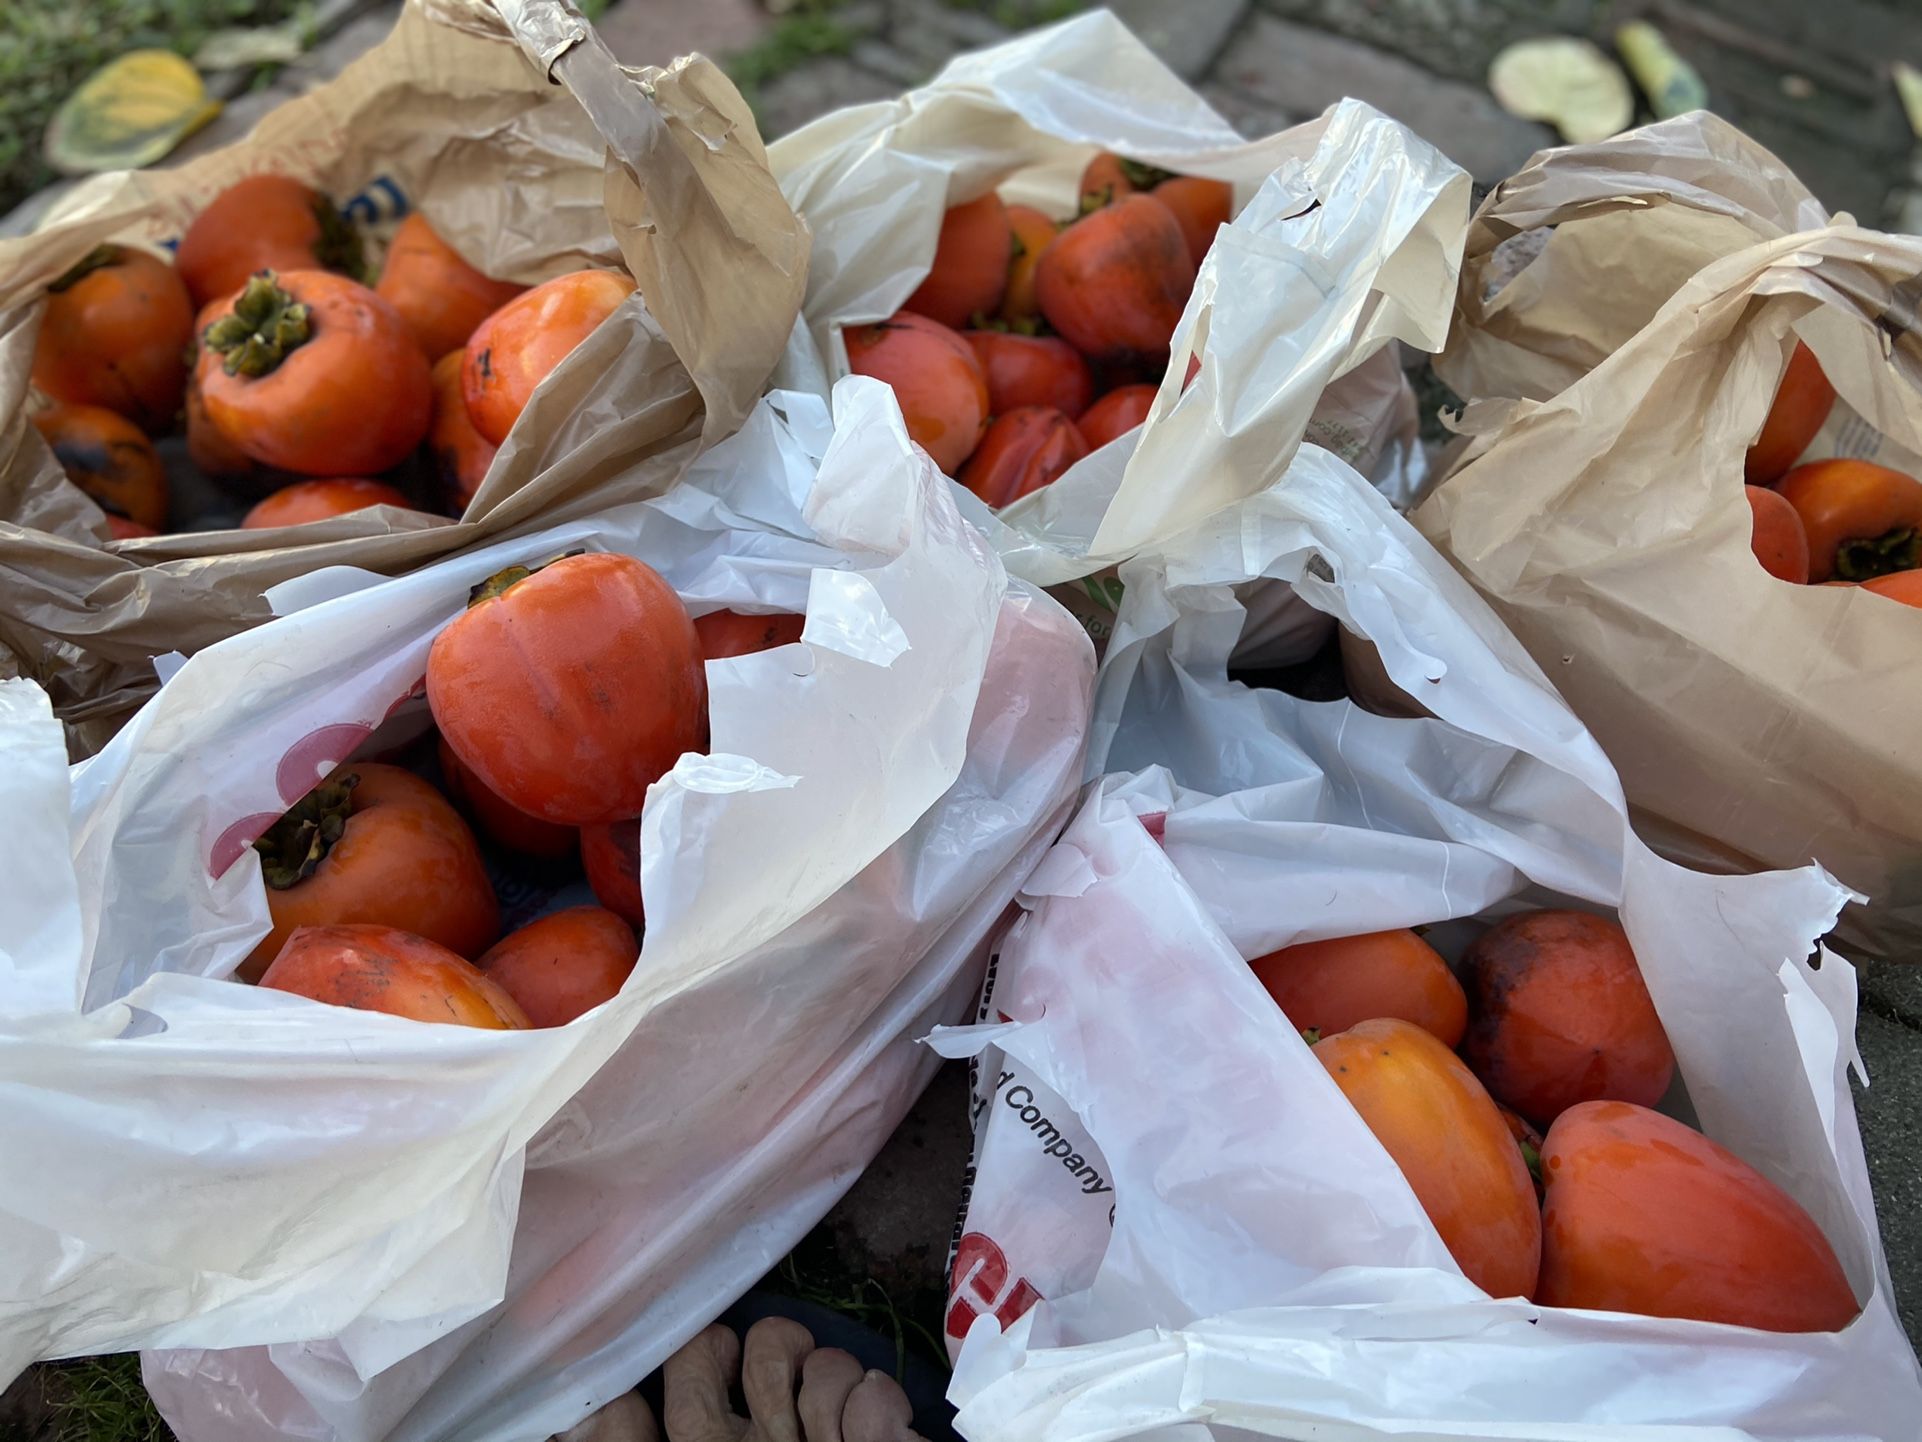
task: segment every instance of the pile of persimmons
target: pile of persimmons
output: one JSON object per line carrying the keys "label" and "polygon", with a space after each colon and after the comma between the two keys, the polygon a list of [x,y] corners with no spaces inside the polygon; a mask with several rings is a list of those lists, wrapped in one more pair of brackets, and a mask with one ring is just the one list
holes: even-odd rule
{"label": "pile of persimmons", "polygon": [[185,231],[172,262],[128,245],[102,244],[52,284],[37,339],[31,382],[53,405],[33,418],[68,476],[106,511],[115,538],[160,534],[172,525],[167,474],[153,440],[182,430],[192,464],[236,499],[256,502],[241,523],[249,529],[300,524],[379,504],[413,506],[401,487],[424,450],[436,476],[433,504],[459,515],[478,488],[498,448],[539,382],[635,288],[626,274],[597,268],[567,274],[530,289],[491,279],[471,267],[416,213],[401,223],[373,286],[363,284],[364,242],[327,197],[291,178],[263,174],[243,180],[218,195]]}
{"label": "pile of persimmons", "polygon": [[[361,760],[340,765],[256,841],[272,928],[238,969],[239,978],[336,1004],[428,1021],[501,1029],[562,1025],[615,996],[636,963],[643,912],[639,820],[647,790],[686,752],[704,750],[709,736],[704,662],[797,641],[804,621],[799,615],[712,612],[694,621],[668,583],[640,560],[595,552],[502,571],[475,589],[468,606],[432,643],[426,675],[427,701],[439,734],[431,756],[412,757],[413,767]],[[498,871],[557,889],[582,871],[599,904],[554,911],[501,938],[501,907],[480,839],[485,838]],[[423,778],[437,766],[441,788]]]}
{"label": "pile of persimmons", "polygon": [[1811,351],[1798,342],[1762,430],[1745,457],[1746,490],[1752,513],[1752,546],[1757,559],[1773,577],[1800,584],[1854,585],[1912,606],[1922,605],[1922,481],[1889,467],[1859,459],[1837,458],[1794,464],[1827,420],[1837,395]]}
{"label": "pile of persimmons", "polygon": [[1548,1305],[1718,1322],[1784,1332],[1839,1330],[1860,1310],[1841,1265],[1818,1225],[1793,1199],[1732,1153],[1653,1107],[1671,1087],[1674,1057],[1625,932],[1614,920],[1584,912],[1544,909],[1509,916],[1478,937],[1463,956],[1462,978],[1413,930],[1296,945],[1252,961],[1254,972],[1399,1167],[1463,1273],[1494,1297],[1520,1296]]}
{"label": "pile of persimmons", "polygon": [[1081,215],[1063,225],[1031,206],[1007,205],[993,192],[946,212],[930,273],[901,310],[883,322],[849,327],[844,335],[851,370],[891,384],[911,435],[941,469],[991,505],[1001,507],[1050,483],[1080,458],[1143,422],[1169,360],[1169,346],[1204,256],[1230,213],[1233,192],[1225,181],[1172,175],[1105,153],[1089,164],[1081,182]]}

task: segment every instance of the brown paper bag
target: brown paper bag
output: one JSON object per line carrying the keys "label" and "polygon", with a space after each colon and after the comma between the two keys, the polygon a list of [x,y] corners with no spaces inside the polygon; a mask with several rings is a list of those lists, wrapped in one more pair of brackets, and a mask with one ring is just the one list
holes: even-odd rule
{"label": "brown paper bag", "polygon": [[[266,588],[324,565],[397,573],[476,542],[574,517],[664,489],[699,450],[733,431],[751,408],[788,339],[805,288],[808,234],[775,185],[748,106],[713,64],[696,55],[662,69],[623,70],[581,17],[554,0],[410,0],[390,37],[327,84],[269,114],[244,142],[170,170],[109,175],[77,188],[34,235],[0,244],[0,642],[12,656],[0,668],[35,678],[51,693],[76,755],[90,754],[156,687],[152,656],[194,650],[267,618]],[[422,211],[464,256],[489,274],[531,283],[592,263],[625,265],[640,291],[540,387],[461,521],[380,508],[286,531],[188,533],[104,545],[103,516],[64,476],[26,417],[33,340],[46,285],[102,240],[158,245],[176,238],[200,207],[233,180],[262,170],[288,173],[320,186],[358,217],[397,219],[397,201]]]}
{"label": "brown paper bag", "polygon": [[1440,377],[1464,400],[1507,398],[1545,399],[1560,392],[1638,332],[1681,285],[1704,265],[1763,241],[1829,224],[1829,214],[1783,162],[1728,123],[1704,112],[1694,112],[1598,142],[1543,151],[1486,197],[1469,226],[1449,343],[1433,364]]}
{"label": "brown paper bag", "polygon": [[1608,751],[1629,796],[1651,823],[1647,839],[1676,858],[1724,870],[1788,866],[1815,859],[1870,899],[1845,913],[1840,937],[1854,949],[1881,957],[1912,958],[1922,946],[1922,612],[1858,589],[1792,585],[1771,579],[1752,558],[1742,467],[1797,337],[1809,344],[1853,413],[1902,448],[1922,451],[1922,341],[1915,332],[1922,240],[1840,225],[1770,241],[1712,264],[1682,285],[1647,326],[1550,400],[1469,408],[1475,452],[1414,515],[1415,524],[1484,592]]}

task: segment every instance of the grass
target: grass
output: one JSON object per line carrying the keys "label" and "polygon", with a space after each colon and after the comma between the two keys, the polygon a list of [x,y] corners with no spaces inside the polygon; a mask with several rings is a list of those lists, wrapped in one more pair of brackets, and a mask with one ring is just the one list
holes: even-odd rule
{"label": "grass", "polygon": [[778,1290],[801,1300],[827,1308],[892,1339],[895,1350],[895,1379],[904,1379],[908,1351],[911,1343],[944,1369],[948,1366],[946,1350],[932,1330],[920,1319],[903,1313],[885,1287],[873,1277],[829,1276],[826,1271],[803,1266],[792,1253],[777,1267]]}
{"label": "grass", "polygon": [[77,0],[5,0],[0,5],[0,213],[58,177],[42,158],[41,145],[45,125],[66,95],[99,66],[128,50],[165,47],[190,56],[210,32],[226,27],[274,24],[299,14],[306,0]]}
{"label": "grass", "polygon": [[40,1405],[32,1410],[38,1416],[19,1417],[0,1411],[0,1437],[7,1442],[174,1442],[174,1434],[168,1429],[142,1387],[138,1354],[122,1354],[40,1365],[27,1380],[37,1382]]}
{"label": "grass", "polygon": [[835,20],[833,0],[804,0],[799,7],[777,20],[763,37],[753,45],[726,58],[722,67],[751,105],[758,105],[759,90],[771,81],[817,57],[847,54],[860,37],[855,31]]}

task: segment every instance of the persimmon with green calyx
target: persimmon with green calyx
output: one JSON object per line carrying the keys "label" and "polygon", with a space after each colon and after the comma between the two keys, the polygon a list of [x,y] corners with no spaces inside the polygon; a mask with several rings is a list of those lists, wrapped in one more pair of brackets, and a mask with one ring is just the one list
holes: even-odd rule
{"label": "persimmon with green calyx", "polygon": [[1001,305],[1008,280],[1013,241],[1007,210],[998,196],[991,191],[975,200],[946,210],[929,273],[901,308],[958,330],[978,316],[992,316]]}
{"label": "persimmon with green calyx", "polygon": [[443,629],[430,647],[426,679],[428,703],[443,737],[464,765],[509,806],[552,822],[582,827],[637,816],[643,809],[647,791],[685,753],[705,750],[708,735],[705,669],[698,635],[683,603],[657,572],[638,560],[611,552],[569,555],[535,569],[511,567],[478,586],[467,609]]}
{"label": "persimmon with green calyx", "polygon": [[1171,177],[1170,172],[1108,152],[1100,152],[1084,168],[1080,186],[1080,209],[1083,214],[1108,206],[1138,192],[1149,191]]}
{"label": "persimmon with green calyx", "polygon": [[63,405],[32,415],[33,422],[70,481],[89,496],[111,519],[120,518],[157,530],[168,524],[168,486],[162,461],[145,432],[131,420],[102,406]]}
{"label": "persimmon with green calyx", "polygon": [[1533,1186],[1521,1152],[1491,1097],[1450,1049],[1420,1027],[1395,1019],[1376,1019],[1313,1043],[1314,1053],[1401,1171],[1462,1272],[1492,1297],[1530,1297],[1535,1290],[1542,1249],[1542,1229]]}
{"label": "persimmon with green calyx", "polygon": [[403,929],[371,924],[302,926],[293,931],[259,980],[262,987],[289,992],[329,1004],[393,1015],[427,1023],[460,1025],[491,1030],[522,1030],[531,1026],[526,1013],[503,987],[455,952]]}
{"label": "persimmon with green calyx", "polygon": [[1652,1105],[1668,1090],[1675,1059],[1626,934],[1617,921],[1585,912],[1550,909],[1511,915],[1476,939],[1462,958],[1471,1019],[1462,1046],[1463,1057],[1495,1098],[1537,1124],[1546,1126],[1571,1105],[1590,1100],[1613,1099]]}
{"label": "persimmon with green calyx", "polygon": [[308,476],[372,475],[389,469],[408,457],[427,433],[431,412],[430,368],[395,310],[366,287],[324,271],[256,274],[203,332],[194,378],[209,420],[232,445],[261,464]]}
{"label": "persimmon with green calyx", "polygon": [[560,276],[519,294],[496,309],[477,326],[464,347],[461,382],[472,425],[486,441],[498,447],[504,440],[542,382],[636,290],[635,282],[624,274],[591,268]]}
{"label": "persimmon with green calyx", "polygon": [[238,181],[216,196],[187,228],[175,253],[175,265],[197,307],[240,289],[250,277],[263,270],[282,272],[327,270],[358,281],[364,275],[364,249],[361,235],[327,196],[302,182],[282,175],[257,175]]}
{"label": "persimmon with green calyx", "polygon": [[1809,581],[1819,583],[1835,578],[1854,582],[1922,566],[1922,482],[1901,472],[1867,461],[1836,457],[1797,466],[1781,479],[1776,490],[1799,514],[1809,543]]}
{"label": "persimmon with green calyx", "polygon": [[57,402],[105,407],[127,418],[152,436],[171,429],[183,399],[195,315],[186,288],[172,265],[153,255],[121,245],[103,243],[51,284],[35,344],[31,375],[33,386]]}
{"label": "persimmon with green calyx", "polygon": [[478,969],[513,998],[535,1028],[565,1025],[617,995],[634,967],[640,951],[632,926],[612,912],[599,906],[580,906],[544,915],[503,938],[477,960]]}
{"label": "persimmon with green calyx", "polygon": [[242,979],[257,979],[297,927],[362,923],[401,928],[468,958],[478,955],[499,936],[499,908],[475,839],[453,806],[427,782],[398,767],[352,761],[337,768],[289,810],[253,846],[260,855],[272,928],[238,970]]}
{"label": "persimmon with green calyx", "polygon": [[1600,1101],[1572,1106],[1550,1128],[1542,1149],[1545,1189],[1543,1266],[1535,1300],[1542,1305],[1695,1320],[1787,1333],[1841,1331],[1861,1310],[1833,1247],[1810,1215],[1785,1192],[1736,1155],[1678,1121],[1632,1103]]}
{"label": "persimmon with green calyx", "polygon": [[1293,945],[1252,960],[1251,969],[1293,1025],[1332,1035],[1368,1019],[1397,1018],[1421,1027],[1450,1048],[1459,1043],[1467,1022],[1467,1002],[1461,986],[1441,956],[1410,929],[1399,929]]}
{"label": "persimmon with green calyx", "polygon": [[1093,212],[1064,229],[1043,254],[1036,270],[1036,294],[1041,311],[1053,329],[1091,360],[1107,362],[1141,361],[1155,367],[1165,365],[1170,341],[1192,291],[1196,270],[1182,228],[1168,208],[1149,196],[1133,195]]}

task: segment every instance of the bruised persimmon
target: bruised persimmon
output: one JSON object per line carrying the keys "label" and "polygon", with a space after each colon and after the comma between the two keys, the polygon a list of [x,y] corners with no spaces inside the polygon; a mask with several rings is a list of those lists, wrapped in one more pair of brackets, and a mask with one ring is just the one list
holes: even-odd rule
{"label": "bruised persimmon", "polygon": [[1922,568],[1887,574],[1861,583],[1861,589],[1895,600],[1910,606],[1922,607]]}
{"label": "bruised persimmon", "polygon": [[401,928],[466,957],[478,956],[499,934],[499,908],[474,837],[452,805],[427,782],[398,767],[352,761],[336,768],[253,844],[260,854],[272,927],[238,970],[242,979],[258,978],[297,927],[360,923]]}
{"label": "bruised persimmon", "polygon": [[512,298],[481,321],[465,344],[462,383],[470,418],[482,437],[495,446],[501,445],[538,386],[636,290],[629,276],[608,270],[588,269],[559,276]]}
{"label": "bruised persimmon", "polygon": [[1813,1218],[1785,1192],[1740,1158],[1682,1123],[1630,1102],[1598,1101],[1578,1104],[1558,1117],[1542,1145],[1545,1190],[1543,1259],[1536,1301],[1543,1305],[1696,1320],[1784,1332],[1838,1332],[1861,1311],[1835,1251]]}
{"label": "bruised persimmon", "polygon": [[234,447],[262,464],[303,475],[375,474],[400,463],[418,446],[427,432],[431,407],[430,368],[395,311],[368,288],[329,272],[308,271],[255,275],[204,330],[194,378],[209,420]]}
{"label": "bruised persimmon", "polygon": [[999,313],[1002,320],[1015,325],[1033,323],[1040,315],[1034,292],[1034,272],[1041,256],[1058,232],[1057,223],[1043,212],[1029,206],[1013,205],[1005,209],[1011,237],[1011,251],[1006,282]]}
{"label": "bruised persimmon", "polygon": [[1091,449],[1097,449],[1132,430],[1145,421],[1158,390],[1156,385],[1142,383],[1122,386],[1108,392],[1090,406],[1077,420],[1077,425]]}
{"label": "bruised persimmon", "polygon": [[998,416],[1020,407],[1043,406],[1059,410],[1072,420],[1086,410],[1093,399],[1094,383],[1088,365],[1074,348],[1056,337],[1033,337],[997,331],[969,331],[964,335],[980,362],[987,384],[991,414]]}
{"label": "bruised persimmon", "polygon": [[111,517],[120,517],[157,530],[167,524],[168,487],[164,469],[154,446],[139,426],[113,410],[91,405],[60,405],[33,415],[32,420],[70,481],[83,491]]}
{"label": "bruised persimmon", "polygon": [[1800,517],[1793,506],[1776,492],[1757,485],[1746,485],[1745,489],[1751,510],[1751,547],[1763,570],[1778,579],[1802,585],[1809,580],[1809,544]]}
{"label": "bruised persimmon", "polygon": [[972,348],[959,334],[934,320],[902,310],[884,322],[848,327],[844,333],[851,372],[883,380],[893,389],[911,439],[925,450],[945,474],[955,475],[981,438],[989,416],[989,397],[984,373]]}
{"label": "bruised persimmon", "polygon": [[617,995],[638,959],[639,949],[632,926],[611,911],[597,906],[578,906],[542,916],[503,938],[477,960],[477,968],[512,997],[535,1028],[564,1025]]}
{"label": "bruised persimmon", "polygon": [[1313,1051],[1405,1177],[1463,1274],[1493,1297],[1529,1297],[1535,1291],[1543,1234],[1532,1182],[1516,1141],[1482,1085],[1447,1047],[1420,1027],[1398,1019],[1374,1019],[1315,1043]]}
{"label": "bruised persimmon", "polygon": [[627,555],[592,553],[564,557],[537,569],[512,567],[479,586],[467,609],[440,632],[429,651],[426,680],[429,705],[443,737],[465,765],[509,806],[549,821],[581,827],[640,815],[648,789],[685,753],[704,749],[708,733],[704,663],[694,625],[676,592],[651,568]]}
{"label": "bruised persimmon", "polygon": [[326,270],[357,278],[363,270],[363,248],[360,234],[323,193],[287,176],[258,175],[235,182],[205,207],[184,233],[175,254],[175,265],[196,307],[239,290],[256,272]]}
{"label": "bruised persimmon", "polygon": [[1252,960],[1252,970],[1295,1028],[1331,1035],[1373,1018],[1397,1018],[1421,1027],[1450,1048],[1459,1043],[1468,1018],[1465,993],[1442,957],[1412,930],[1401,929],[1294,945]]}
{"label": "bruised persimmon", "polygon": [[1103,360],[1141,359],[1162,363],[1194,283],[1195,270],[1182,229],[1168,208],[1150,197],[1135,194],[1085,216],[1061,232],[1040,259],[1036,272],[1036,293],[1042,313],[1057,332],[1091,359]]}
{"label": "bruised persimmon", "polygon": [[375,291],[396,309],[427,359],[432,361],[463,347],[485,317],[526,289],[519,284],[492,279],[471,265],[435,231],[423,215],[416,211],[400,224],[389,247]]}
{"label": "bruised persimmon", "polygon": [[103,243],[51,284],[36,340],[31,373],[32,384],[55,402],[102,406],[123,416],[152,435],[170,429],[181,406],[193,329],[193,309],[185,286],[171,264],[146,252]]}
{"label": "bruised persimmon", "polygon": [[304,925],[291,933],[258,984],[330,1004],[400,1016],[419,1021],[497,1030],[526,1029],[531,1023],[522,1009],[502,987],[451,950],[403,929],[374,924]]}
{"label": "bruised persimmon", "polygon": [[359,478],[334,478],[296,482],[273,492],[251,508],[240,523],[243,529],[264,529],[307,524],[379,505],[407,508],[410,504],[404,494],[381,482]]}
{"label": "bruised persimmon", "polygon": [[449,798],[472,818],[481,833],[500,846],[529,856],[556,857],[573,854],[577,845],[577,829],[536,818],[511,806],[480,781],[441,737],[437,744],[444,785]]}
{"label": "bruised persimmon", "polygon": [[598,902],[637,929],[645,927],[645,912],[640,880],[640,822],[637,817],[608,823],[581,827],[579,834],[580,856],[589,884]]}
{"label": "bruised persimmon", "polygon": [[449,508],[457,515],[465,511],[485,478],[498,448],[475,429],[465,403],[462,379],[464,353],[457,349],[443,356],[431,370],[432,412],[427,442]]}
{"label": "bruised persimmon", "polygon": [[1087,444],[1068,416],[1050,407],[1032,406],[1009,411],[994,422],[956,479],[991,506],[1002,507],[1053,482],[1088,451]]}
{"label": "bruised persimmon", "polygon": [[1760,433],[1745,455],[1745,477],[1750,483],[1768,485],[1779,479],[1794,465],[1826,420],[1837,396],[1811,350],[1798,340]]}
{"label": "bruised persimmon", "polygon": [[703,656],[708,660],[744,655],[800,641],[805,623],[805,616],[791,613],[743,613],[729,610],[706,613],[694,621]]}
{"label": "bruised persimmon", "polygon": [[1780,482],[1776,490],[1793,507],[1801,519],[1809,547],[1809,580],[1818,584],[1833,578],[1858,581],[1922,565],[1922,482],[1891,468],[1862,460],[1834,458],[1794,467]]}
{"label": "bruised persimmon", "polygon": [[956,329],[967,326],[975,316],[992,316],[1002,303],[1012,255],[1012,234],[1004,204],[992,190],[976,200],[946,210],[929,273],[902,308]]}
{"label": "bruised persimmon", "polygon": [[1232,188],[1227,182],[1197,177],[1175,176],[1154,187],[1149,195],[1170,210],[1181,229],[1194,265],[1198,268],[1211,246],[1220,227],[1228,222],[1232,206]]}
{"label": "bruised persimmon", "polygon": [[1617,922],[1585,912],[1546,909],[1508,917],[1476,939],[1463,958],[1471,1016],[1462,1051],[1467,1062],[1495,1098],[1537,1124],[1548,1124],[1569,1107],[1586,1100],[1611,1099],[1651,1105],[1666,1093],[1675,1059],[1626,934]]}

